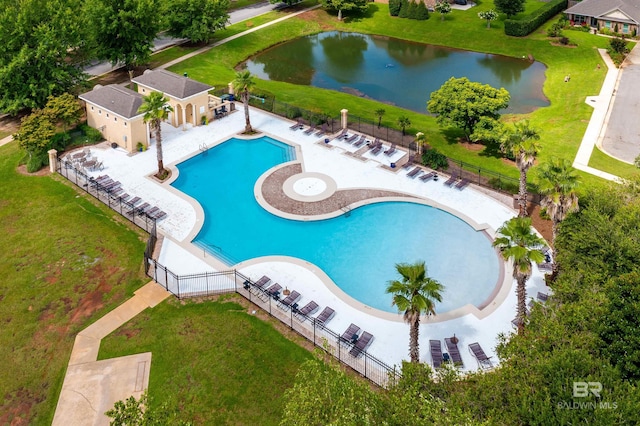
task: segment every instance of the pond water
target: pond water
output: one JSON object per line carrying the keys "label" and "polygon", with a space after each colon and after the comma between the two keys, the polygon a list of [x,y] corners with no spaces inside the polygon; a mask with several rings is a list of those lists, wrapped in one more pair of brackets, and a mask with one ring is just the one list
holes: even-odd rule
{"label": "pond water", "polygon": [[385,37],[333,31],[307,36],[277,45],[251,58],[244,64],[251,73],[263,79],[280,81],[335,90],[377,100],[421,113],[426,113],[426,104],[432,92],[438,89],[451,77],[462,77],[498,88],[503,87],[509,91],[511,98],[510,106],[503,112],[516,113],[525,113],[550,104],[542,92],[546,68],[544,64],[523,59],[446,48]]}

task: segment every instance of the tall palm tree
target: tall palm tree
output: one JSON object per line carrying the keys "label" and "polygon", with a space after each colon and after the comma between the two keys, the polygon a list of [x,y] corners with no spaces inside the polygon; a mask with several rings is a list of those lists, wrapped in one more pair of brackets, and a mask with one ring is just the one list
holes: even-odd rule
{"label": "tall palm tree", "polygon": [[386,110],[382,108],[375,110],[375,115],[378,119],[378,126],[376,127],[380,128],[381,124],[381,121],[386,112]]}
{"label": "tall palm tree", "polygon": [[[578,211],[579,207],[576,189],[579,183],[578,175],[569,160],[564,159],[552,158],[549,162],[542,165],[538,171],[539,185],[540,193],[544,195],[542,203],[552,221],[552,247],[554,260],[556,258],[555,241],[557,234],[559,225],[565,218],[568,214]],[[557,269],[557,263],[553,262],[553,276],[555,276]]]}
{"label": "tall palm tree", "polygon": [[393,305],[397,306],[399,311],[404,311],[404,320],[410,325],[410,335],[409,354],[412,362],[416,363],[419,362],[419,351],[418,340],[420,317],[423,312],[429,315],[435,315],[435,302],[441,302],[442,298],[441,293],[444,288],[444,286],[434,279],[427,276],[425,262],[421,261],[414,264],[396,264],[396,269],[402,279],[389,281],[386,292],[393,294]]}
{"label": "tall palm tree", "polygon": [[157,155],[158,167],[158,177],[162,178],[165,172],[163,164],[162,138],[161,131],[161,122],[167,119],[169,112],[173,112],[173,108],[168,104],[168,99],[160,92],[152,92],[147,96],[143,96],[143,102],[138,111],[140,113],[144,113],[143,121],[146,123],[150,121],[150,126],[155,134]]}
{"label": "tall palm tree", "polygon": [[503,152],[512,154],[520,171],[519,192],[518,198],[519,210],[519,216],[523,217],[528,215],[526,208],[527,202],[527,191],[526,186],[528,169],[534,165],[536,157],[540,149],[539,143],[537,142],[540,138],[538,131],[531,127],[528,120],[524,120],[514,124],[514,129],[506,131],[502,138],[501,148]]}
{"label": "tall palm tree", "polygon": [[249,112],[249,103],[250,93],[255,87],[255,82],[249,70],[240,71],[235,74],[235,78],[232,83],[235,93],[239,94],[244,106],[245,118],[245,133],[252,133],[253,131],[250,121]]}
{"label": "tall palm tree", "polygon": [[531,227],[531,218],[527,217],[515,217],[504,223],[497,231],[500,236],[493,241],[493,246],[498,248],[504,260],[513,262],[513,278],[516,279],[517,285],[516,291],[517,297],[517,315],[516,319],[519,335],[524,331],[524,324],[526,312],[526,283],[531,275],[532,269],[532,262],[540,263],[544,260],[544,256],[540,250],[545,244],[544,240],[535,233]]}

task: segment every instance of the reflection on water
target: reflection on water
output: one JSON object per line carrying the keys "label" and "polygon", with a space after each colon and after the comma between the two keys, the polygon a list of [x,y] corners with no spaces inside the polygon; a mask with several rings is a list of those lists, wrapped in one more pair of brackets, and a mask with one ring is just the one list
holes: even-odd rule
{"label": "reflection on water", "polygon": [[378,36],[333,31],[304,37],[280,44],[251,58],[244,65],[259,78],[332,89],[371,98],[426,114],[426,104],[432,91],[436,90],[451,77],[464,77],[498,88],[503,87],[509,91],[511,98],[510,106],[505,112],[524,113],[549,104],[542,91],[546,67],[541,63],[515,58],[452,49]]}

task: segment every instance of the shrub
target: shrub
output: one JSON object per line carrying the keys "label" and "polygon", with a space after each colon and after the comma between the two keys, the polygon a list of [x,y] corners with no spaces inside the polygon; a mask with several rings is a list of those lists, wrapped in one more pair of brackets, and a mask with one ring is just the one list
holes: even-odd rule
{"label": "shrub", "polygon": [[420,20],[425,20],[429,19],[429,13],[426,5],[423,0],[420,0],[417,6],[415,17],[415,19]]}
{"label": "shrub", "polygon": [[398,17],[403,18],[408,18],[409,5],[409,1],[407,0],[401,0],[401,7],[399,13],[398,12]]}
{"label": "shrub", "polygon": [[64,151],[71,141],[71,137],[66,133],[56,133],[50,143],[50,149],[54,149],[59,152]]}
{"label": "shrub", "polygon": [[422,155],[422,160],[425,165],[435,170],[441,169],[446,170],[449,164],[446,156],[438,151],[434,148],[429,149],[425,149]]}
{"label": "shrub", "polygon": [[547,30],[547,36],[550,37],[559,37],[562,33],[562,29],[563,29],[562,25],[558,23],[553,23]]}
{"label": "shrub", "polygon": [[530,14],[519,20],[507,19],[504,22],[504,30],[506,35],[521,37],[523,37],[534,31],[552,17],[567,8],[568,0],[552,0],[545,5],[534,11]]}
{"label": "shrub", "polygon": [[391,16],[398,16],[400,9],[402,5],[402,1],[400,0],[389,0],[389,12]]}
{"label": "shrub", "polygon": [[302,111],[297,107],[290,107],[286,112],[286,117],[290,119],[292,119],[297,118],[302,116]]}
{"label": "shrub", "polygon": [[561,37],[559,40],[560,44],[564,45],[568,45],[570,41],[569,38],[565,37]]}
{"label": "shrub", "polygon": [[417,9],[418,5],[415,1],[411,0],[410,0],[407,12],[407,18],[412,19],[417,19]]}
{"label": "shrub", "polygon": [[610,38],[608,51],[611,53],[612,52],[620,54],[625,54],[629,53],[629,49],[628,49],[626,41],[624,38],[617,37],[611,39]]}
{"label": "shrub", "polygon": [[79,128],[86,138],[86,141],[90,143],[94,143],[102,140],[104,138],[103,137],[100,131],[91,127],[86,124],[82,124]]}
{"label": "shrub", "polygon": [[28,160],[26,164],[27,172],[32,173],[36,172],[42,168],[49,164],[48,157],[48,152],[38,152],[32,154]]}

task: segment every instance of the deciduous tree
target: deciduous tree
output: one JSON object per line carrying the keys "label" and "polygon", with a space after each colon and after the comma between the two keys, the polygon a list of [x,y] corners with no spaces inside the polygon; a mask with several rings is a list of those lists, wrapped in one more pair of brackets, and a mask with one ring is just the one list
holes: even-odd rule
{"label": "deciduous tree", "polygon": [[441,0],[437,1],[434,7],[435,11],[437,11],[441,16],[441,20],[444,21],[446,15],[450,13],[451,13],[451,7],[450,3],[446,0]]}
{"label": "deciduous tree", "polygon": [[452,77],[437,90],[433,92],[427,104],[427,108],[430,113],[437,115],[436,120],[442,126],[455,126],[462,130],[467,141],[479,122],[484,116],[498,121],[500,115],[499,111],[508,107],[510,96],[506,88],[496,89],[488,85],[469,81],[467,77],[457,78]]}
{"label": "deciduous tree", "polygon": [[83,111],[77,98],[69,93],[65,93],[57,97],[51,96],[49,97],[43,112],[49,115],[54,123],[61,122],[65,133],[69,127],[78,122],[82,115]]}
{"label": "deciduous tree", "polygon": [[498,17],[498,13],[493,10],[494,9],[490,9],[488,10],[479,12],[478,14],[479,18],[487,21],[487,28],[490,28],[491,21],[496,20]]}
{"label": "deciduous tree", "polygon": [[321,4],[322,4],[324,8],[336,10],[338,13],[338,20],[343,20],[343,11],[356,11],[365,12],[368,8],[368,0],[321,0]]}
{"label": "deciduous tree", "polygon": [[229,5],[229,0],[173,0],[168,7],[168,31],[169,35],[179,38],[187,38],[196,43],[203,42],[208,43],[217,30],[224,29],[229,20],[229,16],[227,12]]}
{"label": "deciduous tree", "polygon": [[525,10],[525,0],[494,0],[494,5],[498,12],[506,14],[509,18]]}

